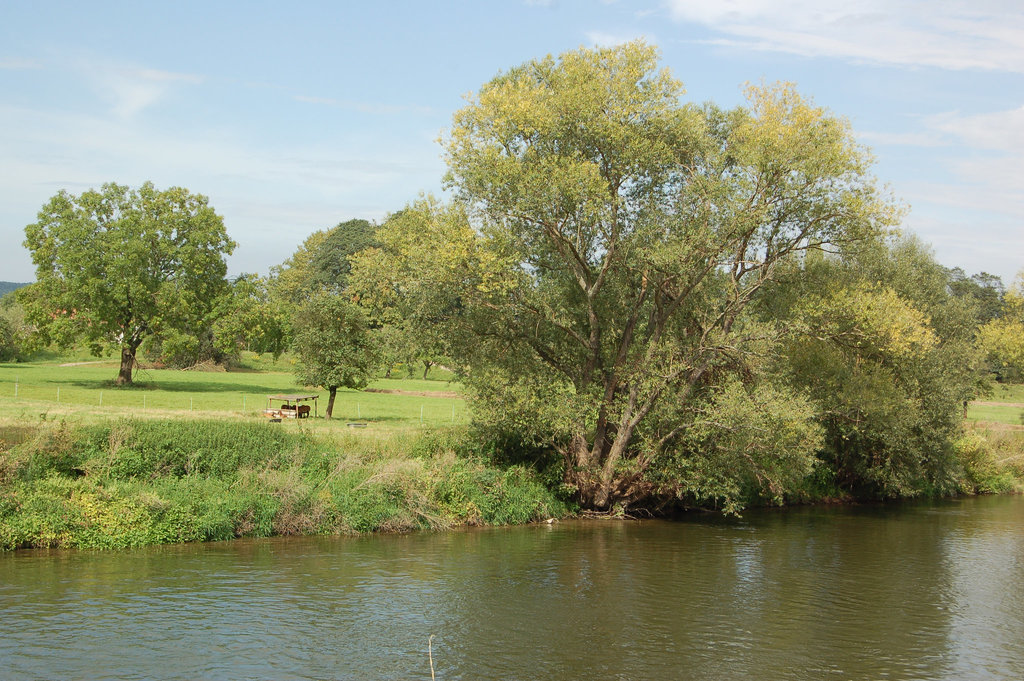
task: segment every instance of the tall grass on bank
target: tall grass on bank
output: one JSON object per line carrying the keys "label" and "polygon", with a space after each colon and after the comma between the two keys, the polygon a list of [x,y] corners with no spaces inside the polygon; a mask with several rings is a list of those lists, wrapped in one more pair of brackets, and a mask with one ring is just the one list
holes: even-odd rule
{"label": "tall grass on bank", "polygon": [[524,523],[566,513],[566,507],[524,466],[499,467],[471,452],[464,429],[419,433],[395,433],[372,438],[348,433],[284,429],[263,422],[123,419],[99,424],[72,425],[62,421],[0,428],[0,550],[36,547],[117,548],[152,544],[297,534],[335,534],[444,528],[460,524],[501,524]]}
{"label": "tall grass on bank", "polygon": [[965,434],[957,443],[957,454],[964,468],[967,479],[973,483],[973,488],[965,491],[980,493],[997,493],[1024,492],[1024,429],[996,423],[983,423],[969,426]]}

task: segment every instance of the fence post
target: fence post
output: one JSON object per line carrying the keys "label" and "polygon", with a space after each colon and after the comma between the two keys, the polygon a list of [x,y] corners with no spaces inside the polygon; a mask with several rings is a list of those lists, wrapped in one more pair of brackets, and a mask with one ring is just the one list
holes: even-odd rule
{"label": "fence post", "polygon": [[102,406],[103,402],[103,393],[102,389],[99,393],[99,406]]}
{"label": "fence post", "polygon": [[56,400],[58,404],[60,401],[60,388],[58,385],[57,390],[57,395]]}

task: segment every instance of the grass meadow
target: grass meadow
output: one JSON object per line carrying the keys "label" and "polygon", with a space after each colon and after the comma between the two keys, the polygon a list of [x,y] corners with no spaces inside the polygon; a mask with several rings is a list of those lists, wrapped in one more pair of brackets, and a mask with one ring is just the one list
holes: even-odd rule
{"label": "grass meadow", "polygon": [[[240,369],[227,372],[188,371],[165,369],[141,369],[136,373],[135,386],[115,387],[112,382],[118,372],[115,360],[81,363],[70,366],[61,358],[41,362],[0,364],[0,399],[4,405],[3,416],[75,415],[85,419],[125,416],[152,417],[260,417],[270,395],[284,393],[320,394],[318,410],[322,418],[327,404],[328,391],[298,385],[285,360],[266,364],[266,370],[256,370],[244,364]],[[461,385],[451,381],[449,372],[434,369],[435,380],[383,378],[371,384],[366,391],[339,389],[334,406],[334,420],[342,425],[357,421],[379,428],[456,425],[468,422],[467,402],[460,396]]]}

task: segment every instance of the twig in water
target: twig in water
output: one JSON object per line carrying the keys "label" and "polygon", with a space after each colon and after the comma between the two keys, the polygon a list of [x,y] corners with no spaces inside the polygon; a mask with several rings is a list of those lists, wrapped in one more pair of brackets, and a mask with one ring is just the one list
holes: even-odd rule
{"label": "twig in water", "polygon": [[432,644],[433,634],[428,639],[428,655],[430,666],[431,673],[431,677],[432,681],[436,680],[435,679],[435,675],[433,662],[432,657]]}

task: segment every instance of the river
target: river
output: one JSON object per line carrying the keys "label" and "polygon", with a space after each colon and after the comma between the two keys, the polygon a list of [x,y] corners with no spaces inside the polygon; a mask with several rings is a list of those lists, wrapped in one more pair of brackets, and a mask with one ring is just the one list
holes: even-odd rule
{"label": "river", "polygon": [[34,551],[0,554],[0,679],[431,679],[428,641],[437,679],[695,679],[1024,679],[1024,497],[989,497],[941,502],[753,511],[736,520],[703,515],[678,521],[576,521],[537,526],[389,536],[277,539],[160,547],[118,552]]}

